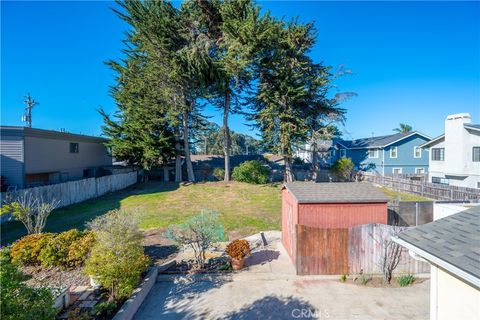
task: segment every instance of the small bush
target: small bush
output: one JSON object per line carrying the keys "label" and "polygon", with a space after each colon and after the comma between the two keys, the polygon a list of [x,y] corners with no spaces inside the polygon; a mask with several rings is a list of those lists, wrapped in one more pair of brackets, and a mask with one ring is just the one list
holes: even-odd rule
{"label": "small bush", "polygon": [[215,242],[222,240],[224,235],[223,228],[218,221],[218,214],[212,211],[207,210],[203,210],[200,214],[193,217],[184,223],[179,225],[170,225],[165,234],[166,237],[174,242],[179,246],[189,246],[194,252],[196,265],[200,268],[203,268],[205,263],[206,258],[205,253],[208,248]]}
{"label": "small bush", "polygon": [[111,302],[101,302],[95,305],[93,309],[93,312],[96,317],[108,317],[112,316],[115,312],[117,308],[117,303],[113,301]]}
{"label": "small bush", "polygon": [[118,210],[114,210],[103,216],[98,217],[88,225],[95,232],[96,240],[89,257],[86,261],[84,272],[90,276],[94,276],[101,286],[108,290],[108,302],[115,301],[117,302],[130,296],[132,292],[139,283],[141,279],[141,275],[146,271],[150,263],[150,259],[144,253],[142,244],[143,234],[139,229],[137,220],[132,215]]}
{"label": "small bush", "polygon": [[70,247],[74,242],[78,240],[82,237],[83,233],[76,229],[72,229],[67,231],[60,233],[56,235],[50,239],[46,243],[42,249],[39,254],[38,259],[43,267],[50,267],[54,266],[67,267],[69,262],[67,260],[68,256]]}
{"label": "small bush", "polygon": [[40,252],[55,235],[51,233],[44,233],[40,234],[34,234],[25,236],[20,239],[12,244],[10,252],[11,257],[13,263],[17,264],[26,265],[35,265],[40,264],[39,257]]}
{"label": "small bush", "polygon": [[251,250],[248,241],[241,239],[243,240],[235,240],[228,244],[226,248],[227,253],[232,259],[241,260],[251,253]]}
{"label": "small bush", "polygon": [[415,281],[415,277],[413,275],[409,274],[407,275],[403,275],[397,278],[396,280],[399,285],[399,286],[404,287],[410,285]]}
{"label": "small bush", "polygon": [[262,163],[256,160],[246,161],[242,163],[238,166],[233,169],[232,176],[233,180],[243,182],[255,184],[265,184],[269,182],[270,169],[262,164]]}
{"label": "small bush", "polygon": [[49,320],[55,319],[57,311],[53,306],[54,301],[53,296],[50,290],[46,288],[32,288],[26,285],[24,281],[27,279],[27,276],[19,271],[16,264],[12,262],[11,256],[7,249],[2,249],[0,253],[0,318],[3,320],[28,320],[32,319]]}
{"label": "small bush", "polygon": [[371,277],[364,274],[361,274],[359,280],[360,278],[360,282],[362,285],[366,285],[371,279]]}
{"label": "small bush", "polygon": [[351,159],[349,158],[341,157],[343,158],[338,159],[333,165],[331,169],[338,177],[340,181],[351,181],[354,170],[354,165]]}
{"label": "small bush", "polygon": [[347,281],[347,275],[346,274],[342,274],[340,278],[340,281],[343,282],[343,283]]}
{"label": "small bush", "polygon": [[214,169],[212,174],[217,180],[222,181],[223,181],[225,176],[225,170],[222,168],[217,168],[219,167],[215,168]]}
{"label": "small bush", "polygon": [[78,267],[82,265],[88,257],[95,242],[95,235],[92,231],[88,231],[83,233],[83,235],[77,240],[72,243],[69,248],[67,257],[66,261],[68,267]]}

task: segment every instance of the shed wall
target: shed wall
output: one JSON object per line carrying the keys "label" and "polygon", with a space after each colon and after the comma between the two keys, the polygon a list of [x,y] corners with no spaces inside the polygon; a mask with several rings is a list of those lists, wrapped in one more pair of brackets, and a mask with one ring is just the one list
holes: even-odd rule
{"label": "shed wall", "polygon": [[282,191],[282,242],[293,263],[295,264],[296,250],[295,228],[298,223],[298,204],[295,198],[284,188]]}
{"label": "shed wall", "polygon": [[1,173],[7,180],[7,185],[15,185],[19,188],[23,188],[24,184],[24,141],[23,132],[20,130],[3,130],[2,128],[0,135],[1,135],[0,150],[1,159],[0,161]]}
{"label": "shed wall", "polygon": [[387,203],[322,203],[302,204],[302,203],[298,205],[298,224],[311,227],[328,228],[346,228],[364,224],[377,223],[388,224]]}

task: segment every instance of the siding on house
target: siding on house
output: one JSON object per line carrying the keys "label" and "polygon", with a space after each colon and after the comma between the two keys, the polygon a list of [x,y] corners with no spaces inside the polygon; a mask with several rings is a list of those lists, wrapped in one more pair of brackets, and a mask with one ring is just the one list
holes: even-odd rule
{"label": "siding on house", "polygon": [[23,131],[19,130],[14,130],[2,128],[0,132],[1,137],[0,150],[1,158],[0,162],[1,172],[1,176],[6,177],[8,185],[15,185],[19,188],[23,188],[24,184],[24,154]]}

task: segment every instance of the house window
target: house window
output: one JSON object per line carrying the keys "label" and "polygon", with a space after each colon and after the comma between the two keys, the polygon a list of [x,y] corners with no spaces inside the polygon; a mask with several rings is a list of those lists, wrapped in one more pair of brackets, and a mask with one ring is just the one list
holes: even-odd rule
{"label": "house window", "polygon": [[432,183],[435,183],[447,185],[449,184],[449,180],[444,178],[438,177],[432,177]]}
{"label": "house window", "polygon": [[70,143],[70,153],[79,153],[79,143]]}
{"label": "house window", "polygon": [[341,149],[340,152],[340,157],[346,157],[346,150],[345,149]]}
{"label": "house window", "polygon": [[378,149],[369,149],[368,152],[368,158],[378,158]]}
{"label": "house window", "polygon": [[432,148],[432,153],[431,160],[434,161],[444,161],[444,148]]}
{"label": "house window", "polygon": [[393,168],[392,171],[393,174],[396,175],[402,174],[402,168]]}
{"label": "house window", "polygon": [[398,148],[399,147],[392,147],[390,150],[390,158],[397,158]]}
{"label": "house window", "polygon": [[472,161],[475,162],[480,162],[480,147],[473,147],[472,150]]}
{"label": "house window", "polygon": [[333,159],[335,157],[336,153],[335,149],[333,149],[330,151],[330,155]]}
{"label": "house window", "polygon": [[414,158],[421,158],[421,148],[418,146],[414,146]]}
{"label": "house window", "polygon": [[418,174],[423,174],[425,173],[425,169],[423,168],[415,168],[415,173]]}

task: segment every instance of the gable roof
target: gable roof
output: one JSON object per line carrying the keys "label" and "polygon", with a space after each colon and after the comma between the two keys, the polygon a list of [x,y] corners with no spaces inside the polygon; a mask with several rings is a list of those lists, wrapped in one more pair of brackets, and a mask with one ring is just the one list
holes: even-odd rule
{"label": "gable roof", "polygon": [[464,127],[467,129],[475,130],[476,131],[480,131],[480,124],[472,124],[468,123],[470,124],[464,124]]}
{"label": "gable roof", "polygon": [[304,182],[294,182],[290,183],[285,183],[284,186],[296,199],[298,203],[369,203],[388,202],[389,198],[382,192],[371,184],[364,182],[350,182],[326,183]]}
{"label": "gable roof", "polygon": [[409,249],[432,263],[437,265],[470,283],[480,288],[480,206],[477,206],[461,212],[406,231],[393,238],[394,241]]}
{"label": "gable roof", "polygon": [[421,148],[425,148],[429,146],[434,145],[443,141],[445,137],[445,134],[443,134],[425,143],[420,146]]}
{"label": "gable roof", "polygon": [[337,141],[337,143],[349,149],[379,148],[382,148],[404,139],[415,135],[419,135],[425,138],[430,140],[430,137],[421,133],[414,131],[415,132],[404,133],[400,133],[389,135],[358,139],[354,140],[343,140]]}

